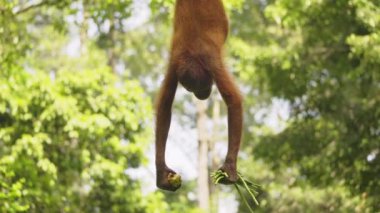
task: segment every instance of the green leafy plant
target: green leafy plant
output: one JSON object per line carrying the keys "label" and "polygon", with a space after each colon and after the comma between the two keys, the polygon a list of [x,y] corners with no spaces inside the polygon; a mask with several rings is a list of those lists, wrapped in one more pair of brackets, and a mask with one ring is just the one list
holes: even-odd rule
{"label": "green leafy plant", "polygon": [[[240,188],[238,187],[243,187],[248,193],[250,197],[254,202],[257,206],[259,206],[259,202],[257,200],[256,196],[258,196],[261,186],[248,180],[245,178],[239,172],[238,174],[238,178],[237,182],[233,183],[241,198],[247,207],[252,213],[253,211],[252,207],[248,204],[247,198],[243,195],[243,194]],[[219,184],[224,179],[228,177],[228,173],[221,171],[223,170],[218,170],[210,175],[214,183],[215,184]]]}

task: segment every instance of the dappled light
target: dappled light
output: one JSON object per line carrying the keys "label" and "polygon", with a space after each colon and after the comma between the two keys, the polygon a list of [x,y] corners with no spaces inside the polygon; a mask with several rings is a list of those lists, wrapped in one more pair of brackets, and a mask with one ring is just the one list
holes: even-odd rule
{"label": "dappled light", "polygon": [[[201,0],[119,0],[115,1],[93,0],[0,0],[0,212],[72,212],[177,213],[316,212],[343,212],[372,213],[380,210],[380,1],[369,0],[208,0],[209,4],[224,5],[226,18],[222,6],[212,9],[189,10]],[[175,60],[185,64],[177,73],[191,69],[197,74],[207,66],[201,76],[182,76],[174,97],[174,89],[168,89],[158,95],[167,71],[173,58],[171,50],[172,40],[177,41],[179,36],[185,37],[173,51],[183,51],[198,45],[199,63],[195,64],[191,54]],[[177,191],[169,192],[156,188],[155,127],[167,140],[165,162],[171,169],[167,181]],[[192,14],[177,36],[174,29],[175,2],[187,2],[181,13],[203,11],[203,16]],[[219,170],[225,161],[229,140],[235,152],[241,140],[236,167],[231,163]],[[157,118],[160,112],[166,112],[166,123],[171,118],[170,131]],[[221,68],[230,75],[218,75],[217,68]],[[174,101],[169,104],[159,104],[168,100],[167,92]],[[177,21],[183,24],[184,16],[177,14]],[[205,99],[207,95],[207,101],[199,102],[195,98]],[[216,63],[208,58],[219,58]],[[219,50],[210,54],[212,48]]]}

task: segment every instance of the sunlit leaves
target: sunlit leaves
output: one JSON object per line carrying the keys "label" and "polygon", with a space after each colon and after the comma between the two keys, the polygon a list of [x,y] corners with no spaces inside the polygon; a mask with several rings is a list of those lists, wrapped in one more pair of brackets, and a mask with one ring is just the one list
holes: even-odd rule
{"label": "sunlit leaves", "polygon": [[237,10],[241,9],[241,8],[243,5],[245,1],[246,0],[223,0],[225,6],[227,10],[237,9]]}
{"label": "sunlit leaves", "polygon": [[[133,212],[143,207],[139,204],[141,197],[137,196],[132,201],[127,193],[137,193],[138,188],[123,171],[129,167],[136,167],[144,160],[143,151],[147,141],[146,127],[151,109],[150,103],[144,98],[142,90],[136,82],[118,82],[108,69],[93,71],[61,72],[53,80],[44,74],[28,74],[23,71],[16,72],[6,78],[4,74],[1,80],[4,91],[0,96],[2,107],[0,114],[0,144],[7,146],[0,151],[0,169],[5,174],[0,174],[1,181],[11,190],[15,187],[22,187],[18,192],[29,191],[16,197],[6,193],[3,198],[9,202],[22,196],[29,200],[24,205],[10,206],[6,207],[7,211],[16,208],[27,208],[31,211],[35,211],[42,206],[48,206],[53,209],[59,209],[65,205],[60,196],[64,196],[74,204],[69,207],[74,209],[76,198],[87,199],[86,203],[82,203],[75,208],[91,209],[96,208],[118,208],[123,209],[127,212]],[[106,185],[109,185],[108,199],[103,201],[93,195],[98,194],[100,189],[104,194],[107,190]],[[86,188],[87,192],[83,194],[80,189],[74,189],[76,185]],[[23,185],[20,186],[19,180],[24,180]],[[97,202],[98,206],[92,203]],[[118,188],[118,192],[113,191]]]}
{"label": "sunlit leaves", "polygon": [[[372,155],[379,145],[378,121],[380,117],[377,109],[380,105],[378,94],[380,52],[378,23],[379,17],[379,5],[373,1],[362,0],[342,1],[321,1],[317,0],[301,1],[278,0],[266,7],[265,14],[268,19],[267,33],[272,42],[252,48],[258,51],[252,59],[256,76],[265,84],[273,96],[279,96],[292,102],[292,117],[288,126],[281,134],[270,134],[262,139],[254,152],[267,160],[276,169],[287,167],[300,167],[300,174],[310,183],[321,187],[333,184],[341,184],[349,188],[351,193],[362,193],[368,195],[362,205],[367,206],[360,210],[379,209],[378,200],[380,185],[375,174],[380,172],[380,167],[374,161],[378,162],[379,158]],[[372,161],[365,160],[371,155]]]}
{"label": "sunlit leaves", "polygon": [[372,29],[378,31],[380,24],[380,8],[379,2],[375,3],[377,1],[357,0],[350,0],[349,3],[352,7],[356,7],[357,8],[356,13],[356,17],[362,22]]}
{"label": "sunlit leaves", "polygon": [[[151,9],[153,12],[154,13],[158,12],[159,10],[168,9],[173,12],[174,5],[176,1],[177,0],[150,0],[150,5]],[[243,6],[244,2],[244,0],[223,0],[223,2],[227,10],[238,9],[239,9]]]}
{"label": "sunlit leaves", "polygon": [[0,205],[0,210],[3,212],[24,212],[28,210],[29,206],[25,200],[24,196],[26,195],[27,191],[23,189],[25,181],[24,179],[21,179],[13,183],[8,184],[7,179],[14,176],[15,175],[10,173],[6,171],[5,171],[3,167],[0,167],[0,203],[3,205]]}
{"label": "sunlit leaves", "polygon": [[379,64],[378,57],[380,54],[380,29],[378,32],[370,34],[371,35],[351,35],[351,36],[347,38],[347,42],[352,48],[351,47],[352,56],[356,57],[360,57],[362,56],[365,60],[361,63],[366,64],[368,63],[373,64]]}

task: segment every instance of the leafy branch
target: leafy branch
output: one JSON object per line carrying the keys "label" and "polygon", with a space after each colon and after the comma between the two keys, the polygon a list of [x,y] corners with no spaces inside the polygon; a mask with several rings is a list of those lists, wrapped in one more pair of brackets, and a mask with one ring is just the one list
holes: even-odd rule
{"label": "leafy branch", "polygon": [[[252,208],[249,204],[246,198],[243,194],[239,187],[243,187],[249,194],[251,199],[254,201],[255,205],[259,206],[259,203],[256,197],[259,193],[261,186],[246,179],[239,173],[238,174],[238,180],[234,185],[239,194],[239,195],[247,207],[250,211],[250,212],[254,212]],[[221,183],[222,180],[228,177],[228,173],[221,171],[223,170],[217,170],[217,171],[211,174],[211,179],[212,177],[214,183],[217,184]]]}
{"label": "leafy branch", "polygon": [[13,12],[16,16],[17,15],[27,12],[32,9],[40,7],[51,4],[51,1],[41,1],[41,2],[33,4],[34,3],[27,5],[21,6],[17,6],[21,8]]}

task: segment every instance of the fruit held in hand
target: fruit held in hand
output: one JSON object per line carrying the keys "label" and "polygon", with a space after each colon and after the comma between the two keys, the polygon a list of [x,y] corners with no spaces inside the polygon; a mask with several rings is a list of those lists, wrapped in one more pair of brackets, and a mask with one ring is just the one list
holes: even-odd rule
{"label": "fruit held in hand", "polygon": [[176,188],[180,187],[182,182],[181,180],[181,176],[177,174],[169,173],[168,178],[168,180],[169,184]]}

